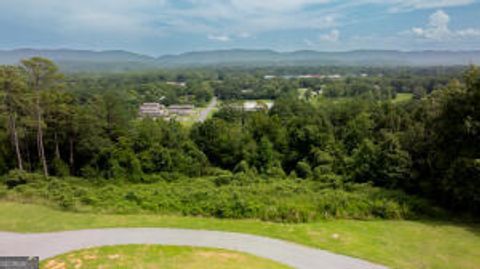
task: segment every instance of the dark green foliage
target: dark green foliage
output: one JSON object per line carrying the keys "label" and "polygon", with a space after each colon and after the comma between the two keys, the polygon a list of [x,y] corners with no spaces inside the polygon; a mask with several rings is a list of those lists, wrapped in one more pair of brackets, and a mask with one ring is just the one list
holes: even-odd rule
{"label": "dark green foliage", "polygon": [[9,188],[14,188],[21,185],[33,183],[37,182],[41,182],[45,181],[45,177],[41,175],[28,173],[24,171],[18,170],[11,170],[8,174],[4,176],[2,180],[5,186]]}
{"label": "dark green foliage", "polygon": [[134,182],[142,182],[146,174],[165,172],[176,172],[191,176],[199,176],[207,173],[208,161],[203,152],[199,150],[195,144],[189,140],[187,134],[182,126],[174,122],[156,121],[149,119],[145,119],[134,124],[134,128],[128,132],[125,136],[120,137],[118,142],[110,147],[103,150],[92,163],[92,167],[97,167],[97,177],[120,179],[124,179]]}
{"label": "dark green foliage", "polygon": [[52,173],[60,177],[64,177],[69,176],[69,168],[67,164],[61,159],[59,158],[54,158],[51,165],[52,167]]}
{"label": "dark green foliage", "polygon": [[[345,181],[366,182],[393,189],[399,188],[428,197],[448,207],[464,211],[475,212],[479,209],[478,198],[473,194],[478,192],[480,179],[478,172],[480,121],[479,111],[480,97],[480,77],[476,69],[471,69],[463,82],[454,81],[444,88],[440,88],[423,99],[404,103],[378,102],[378,97],[337,102],[326,99],[314,105],[291,96],[284,96],[277,99],[274,108],[267,114],[263,112],[236,114],[229,110],[221,110],[213,119],[195,127],[192,132],[192,138],[215,165],[244,172],[249,169],[266,175],[271,167],[279,167],[293,178],[313,178],[323,181],[341,182]],[[344,180],[335,180],[335,175],[342,176]],[[355,86],[355,79],[345,82]],[[369,88],[362,83],[358,89]]]}
{"label": "dark green foliage", "polygon": [[167,182],[163,180],[153,184],[137,184],[111,183],[107,181],[99,181],[95,183],[75,178],[51,178],[31,181],[15,188],[7,193],[31,199],[44,199],[66,209],[110,213],[180,213],[184,215],[205,216],[224,218],[254,218],[278,222],[307,222],[325,218],[344,218],[367,219],[375,218],[392,219],[415,218],[424,214],[431,216],[435,211],[423,200],[406,195],[399,191],[389,191],[362,184],[351,184],[333,187],[333,182],[321,182],[271,178],[267,180],[238,174],[231,176],[225,175],[207,178],[185,178]]}
{"label": "dark green foliage", "polygon": [[301,161],[299,162],[298,162],[296,166],[295,171],[298,177],[306,179],[309,178],[311,178],[313,174],[310,166],[307,162]]}

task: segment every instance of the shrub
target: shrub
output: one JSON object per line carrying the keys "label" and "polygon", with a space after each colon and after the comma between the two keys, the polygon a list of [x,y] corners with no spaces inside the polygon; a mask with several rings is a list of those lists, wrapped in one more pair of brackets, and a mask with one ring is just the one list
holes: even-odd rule
{"label": "shrub", "polygon": [[4,181],[5,185],[9,188],[13,188],[18,186],[21,185],[30,183],[38,181],[45,180],[45,177],[41,175],[28,173],[24,171],[18,170],[12,170],[5,176]]}
{"label": "shrub", "polygon": [[[65,210],[77,210],[110,213],[167,213],[224,218],[252,218],[280,222],[307,222],[322,218],[344,218],[367,219],[376,218],[391,219],[414,218],[421,214],[428,212],[431,207],[426,201],[407,195],[400,191],[392,191],[374,187],[367,184],[347,183],[343,184],[341,178],[331,175],[325,175],[318,180],[277,179],[254,177],[256,176],[239,173],[232,176],[224,175],[205,178],[187,178],[173,174],[170,180],[159,180],[150,184],[140,183],[133,183],[105,180],[90,181],[76,178],[68,178],[58,179],[53,177],[46,179],[40,176],[29,174],[21,174],[12,178],[22,178],[24,183],[7,191],[32,200],[39,198],[52,202]],[[160,176],[167,179],[167,174]]]}
{"label": "shrub", "polygon": [[310,166],[307,162],[301,161],[297,163],[295,170],[296,174],[301,178],[305,178],[304,179],[313,177],[312,176],[312,171]]}
{"label": "shrub", "polygon": [[234,178],[230,175],[222,175],[214,178],[215,185],[218,186],[227,185],[231,183],[233,179]]}
{"label": "shrub", "polygon": [[227,176],[232,175],[232,172],[228,170],[220,169],[222,168],[212,167],[207,167],[205,170],[206,175],[217,176]]}
{"label": "shrub", "polygon": [[52,162],[52,173],[55,175],[59,177],[64,177],[69,176],[70,172],[69,171],[69,167],[62,159],[58,158],[54,158],[54,159]]}
{"label": "shrub", "polygon": [[286,174],[283,169],[279,166],[274,166],[269,168],[265,171],[265,175],[270,177],[277,178],[286,178]]}

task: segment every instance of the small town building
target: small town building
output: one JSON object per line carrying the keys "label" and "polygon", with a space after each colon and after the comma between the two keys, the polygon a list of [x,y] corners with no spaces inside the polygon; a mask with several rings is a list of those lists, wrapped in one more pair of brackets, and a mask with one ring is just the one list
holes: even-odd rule
{"label": "small town building", "polygon": [[154,118],[167,117],[169,113],[168,112],[164,105],[157,103],[144,103],[140,106],[139,113],[141,118],[145,118],[147,117]]}
{"label": "small town building", "polygon": [[243,104],[243,110],[247,112],[250,112],[264,110],[270,110],[273,106],[273,102],[269,101],[268,102],[250,101],[245,101]]}
{"label": "small town building", "polygon": [[186,82],[179,82],[173,81],[169,81],[165,83],[168,85],[169,85],[181,87],[185,87],[187,86]]}
{"label": "small town building", "polygon": [[193,105],[170,105],[168,108],[168,112],[171,114],[179,116],[187,116],[193,114],[195,111],[195,106]]}

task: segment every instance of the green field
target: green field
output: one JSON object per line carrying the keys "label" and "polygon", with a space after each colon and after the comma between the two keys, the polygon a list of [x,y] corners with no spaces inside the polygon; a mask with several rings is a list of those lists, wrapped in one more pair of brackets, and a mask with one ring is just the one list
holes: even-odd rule
{"label": "green field", "polygon": [[413,94],[411,93],[397,93],[396,96],[395,100],[394,98],[393,101],[394,103],[398,103],[408,101],[412,99],[413,98]]}
{"label": "green field", "polygon": [[288,267],[271,261],[246,254],[223,250],[203,248],[179,247],[151,245],[129,245],[125,246],[112,246],[97,248],[86,249],[64,254],[41,262],[40,268],[44,269],[65,268],[71,268],[94,269],[101,268],[105,269],[122,268],[151,268],[174,269],[199,269],[203,268],[216,269],[241,269],[245,268],[254,269],[287,269]]}
{"label": "green field", "polygon": [[42,232],[94,228],[117,227],[170,227],[230,231],[253,234],[282,239],[347,255],[361,258],[396,268],[451,268],[476,269],[480,263],[480,225],[466,225],[447,222],[415,221],[394,221],[374,220],[370,221],[342,220],[323,221],[305,224],[282,224],[265,222],[254,220],[222,220],[210,218],[202,218],[155,215],[118,215],[80,214],[58,211],[43,206],[4,202],[0,204],[0,230],[20,232]]}
{"label": "green field", "polygon": [[[340,104],[343,102],[350,102],[354,100],[359,97],[341,97],[329,98],[322,96],[318,96],[316,97],[311,99],[310,102],[315,105],[318,105],[327,102],[331,102],[335,104]],[[408,101],[412,99],[414,94],[410,93],[396,93],[396,98],[391,100],[394,103],[400,103]]]}
{"label": "green field", "polygon": [[300,88],[298,89],[297,90],[299,95],[299,99],[303,100],[305,99],[305,95],[308,90],[308,88]]}

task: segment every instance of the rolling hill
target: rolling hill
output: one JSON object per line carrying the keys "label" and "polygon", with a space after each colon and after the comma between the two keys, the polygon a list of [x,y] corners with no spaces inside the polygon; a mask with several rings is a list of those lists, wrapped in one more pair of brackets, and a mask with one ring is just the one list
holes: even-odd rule
{"label": "rolling hill", "polygon": [[440,65],[445,66],[457,65],[480,64],[480,50],[474,51],[405,51],[383,50],[361,50],[342,52],[326,52],[310,51],[278,52],[271,50],[253,50],[239,49],[190,52],[177,55],[166,55],[157,58],[120,50],[110,51],[97,51],[64,49],[52,50],[18,49],[0,51],[0,64],[18,64],[22,59],[37,56],[49,58],[57,62],[64,72],[94,72],[98,71],[111,72],[164,68],[204,67],[239,66],[251,66],[255,67],[268,66],[323,66],[327,65],[350,66],[436,66]]}

